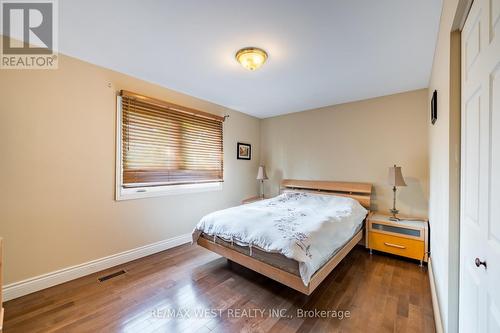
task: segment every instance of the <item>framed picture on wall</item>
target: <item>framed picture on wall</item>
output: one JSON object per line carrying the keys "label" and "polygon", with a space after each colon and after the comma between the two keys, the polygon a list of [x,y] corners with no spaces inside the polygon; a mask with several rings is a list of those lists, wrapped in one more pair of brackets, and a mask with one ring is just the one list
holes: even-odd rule
{"label": "framed picture on wall", "polygon": [[247,160],[251,160],[251,145],[249,144],[237,142],[237,159]]}
{"label": "framed picture on wall", "polygon": [[437,120],[437,90],[435,90],[432,95],[431,104],[431,123],[434,125]]}

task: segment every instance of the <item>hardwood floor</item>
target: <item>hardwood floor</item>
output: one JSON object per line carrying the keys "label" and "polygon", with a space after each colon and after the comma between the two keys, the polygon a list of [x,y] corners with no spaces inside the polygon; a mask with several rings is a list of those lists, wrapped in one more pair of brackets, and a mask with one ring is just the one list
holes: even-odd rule
{"label": "hardwood floor", "polygon": [[[249,332],[435,332],[427,267],[421,268],[414,262],[377,254],[370,256],[364,248],[358,246],[341,262],[312,295],[306,296],[249,270],[195,245],[185,245],[7,302],[5,306],[6,313],[4,333],[25,332]],[[333,317],[335,313],[307,313],[314,316],[305,318],[297,316],[304,310],[335,310],[346,317],[341,320]],[[100,283],[98,278],[123,269],[126,273]],[[212,313],[200,312],[212,309]]]}

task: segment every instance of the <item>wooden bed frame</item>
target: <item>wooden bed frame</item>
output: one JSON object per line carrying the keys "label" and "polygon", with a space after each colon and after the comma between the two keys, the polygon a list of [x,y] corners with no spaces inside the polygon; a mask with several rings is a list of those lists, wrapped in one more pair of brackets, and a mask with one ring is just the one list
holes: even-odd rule
{"label": "wooden bed frame", "polygon": [[[362,229],[348,242],[327,262],[312,276],[309,285],[305,286],[300,276],[298,276],[261,261],[250,256],[246,255],[202,237],[198,238],[197,244],[210,250],[228,259],[268,277],[279,282],[304,294],[310,295],[338,264],[354,247],[363,238],[363,229]],[[324,181],[296,180],[286,179],[281,182],[281,189],[297,189],[350,197],[360,202],[365,208],[370,209],[372,186],[371,184],[363,183]]]}

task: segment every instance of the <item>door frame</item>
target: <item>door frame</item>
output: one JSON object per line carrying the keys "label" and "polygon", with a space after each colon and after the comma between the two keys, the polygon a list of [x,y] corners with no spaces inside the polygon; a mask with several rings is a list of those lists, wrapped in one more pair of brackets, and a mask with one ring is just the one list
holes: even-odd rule
{"label": "door frame", "polygon": [[450,66],[449,89],[449,99],[450,115],[449,124],[450,128],[449,135],[450,142],[449,153],[449,217],[450,221],[449,250],[450,258],[449,265],[449,287],[448,292],[449,318],[449,330],[458,332],[459,326],[460,268],[460,229],[461,171],[461,153],[462,149],[461,138],[461,91],[462,83],[461,62],[462,58],[461,49],[461,38],[463,28],[474,0],[459,0],[452,27],[450,33]]}
{"label": "door frame", "polygon": [[[448,310],[448,325],[447,329],[451,332],[458,332],[459,324],[459,298],[460,260],[460,224],[461,158],[461,53],[461,33],[474,0],[459,0],[457,6],[452,26],[450,32],[450,43],[449,48],[450,52],[449,85],[449,154],[448,158],[449,162],[449,204],[448,208],[449,212],[449,246],[448,250],[449,256],[448,279]],[[442,321],[438,308],[436,322],[436,329],[439,333],[443,331]],[[436,308],[434,312],[436,318]]]}

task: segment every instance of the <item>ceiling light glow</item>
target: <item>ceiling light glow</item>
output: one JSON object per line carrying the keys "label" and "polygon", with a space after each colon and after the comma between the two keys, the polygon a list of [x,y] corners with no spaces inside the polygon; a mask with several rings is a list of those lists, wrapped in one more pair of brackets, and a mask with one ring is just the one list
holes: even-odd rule
{"label": "ceiling light glow", "polygon": [[252,47],[248,47],[239,50],[235,56],[236,60],[245,68],[249,70],[253,71],[261,67],[266,61],[268,57],[267,53],[263,50],[259,48]]}

